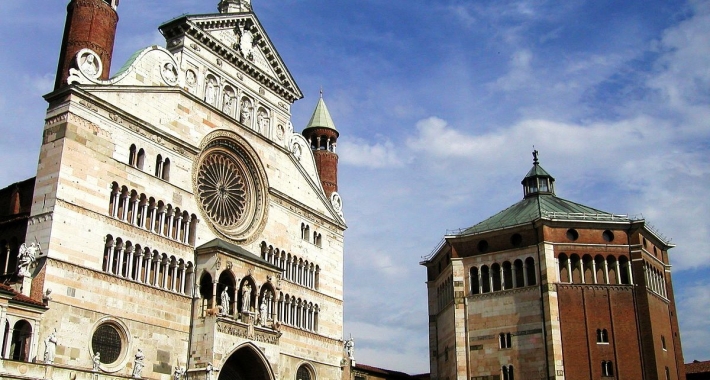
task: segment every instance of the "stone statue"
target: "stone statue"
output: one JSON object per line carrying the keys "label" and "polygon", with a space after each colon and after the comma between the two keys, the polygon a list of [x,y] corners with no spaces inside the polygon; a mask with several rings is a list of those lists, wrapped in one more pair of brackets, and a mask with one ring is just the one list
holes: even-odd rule
{"label": "stone statue", "polygon": [[260,109],[257,115],[257,123],[258,131],[262,133],[266,134],[268,130],[267,129],[269,122],[269,120],[268,115],[266,111],[262,109]]}
{"label": "stone statue", "polygon": [[251,120],[251,114],[252,108],[250,100],[244,98],[242,101],[240,113],[240,122],[245,125],[250,126]]}
{"label": "stone statue", "polygon": [[45,294],[44,294],[42,299],[45,306],[47,306],[50,300],[51,302],[52,298],[52,295],[51,297],[52,290],[53,289],[50,288],[46,289]]}
{"label": "stone statue", "polygon": [[224,113],[231,115],[231,112],[234,98],[231,91],[226,90],[224,91],[223,102],[223,109],[222,109]]}
{"label": "stone statue", "polygon": [[212,363],[208,363],[206,367],[206,380],[211,380],[212,378],[212,374],[214,370]]}
{"label": "stone statue", "polygon": [[101,362],[100,361],[100,352],[96,352],[92,359],[93,369],[93,371],[99,371]]}
{"label": "stone statue", "polygon": [[191,87],[195,85],[196,83],[196,75],[194,71],[192,70],[187,70],[186,73],[186,84]]}
{"label": "stone statue", "polygon": [[20,277],[25,277],[30,276],[29,266],[36,260],[36,256],[41,252],[41,247],[38,243],[32,242],[28,248],[24,242],[21,246],[19,250],[18,261],[18,268],[17,275]]}
{"label": "stone statue", "polygon": [[228,315],[230,310],[229,311],[230,298],[228,292],[228,286],[225,286],[220,295],[222,310],[222,314],[227,315]]}
{"label": "stone statue", "polygon": [[142,350],[139,348],[135,356],[134,367],[133,366],[132,377],[134,378],[141,379],[142,377],[141,372],[142,374],[142,369],[144,368],[144,364],[143,359],[144,361],[145,356]]}
{"label": "stone statue", "polygon": [[351,336],[351,338],[345,341],[345,350],[349,360],[355,360],[354,357],[354,341]]}
{"label": "stone statue", "polygon": [[261,304],[259,308],[259,313],[260,325],[262,326],[266,326],[267,322],[267,309],[266,302],[264,299]]}
{"label": "stone statue", "polygon": [[206,85],[205,96],[205,100],[208,104],[215,105],[217,86],[216,80],[213,78],[209,78]]}
{"label": "stone statue", "polygon": [[45,341],[44,362],[47,364],[53,364],[53,362],[55,357],[57,341],[56,332],[56,328],[47,338]]}
{"label": "stone statue", "polygon": [[248,313],[250,310],[250,304],[251,288],[250,284],[245,284],[242,289],[242,310],[240,310],[244,313]]}
{"label": "stone statue", "polygon": [[185,374],[186,373],[186,369],[183,367],[176,367],[173,375],[173,379],[176,380],[181,380]]}
{"label": "stone statue", "polygon": [[95,61],[96,57],[91,53],[87,53],[84,58],[84,60],[81,65],[80,68],[81,71],[88,76],[95,77],[98,73],[98,69],[97,65]]}

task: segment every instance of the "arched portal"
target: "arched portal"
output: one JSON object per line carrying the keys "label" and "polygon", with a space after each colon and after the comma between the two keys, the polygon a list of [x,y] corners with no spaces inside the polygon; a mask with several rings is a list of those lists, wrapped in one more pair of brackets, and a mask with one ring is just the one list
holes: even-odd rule
{"label": "arched portal", "polygon": [[274,380],[273,373],[267,360],[261,355],[259,350],[254,346],[250,344],[246,344],[233,352],[225,362],[220,371],[218,380]]}

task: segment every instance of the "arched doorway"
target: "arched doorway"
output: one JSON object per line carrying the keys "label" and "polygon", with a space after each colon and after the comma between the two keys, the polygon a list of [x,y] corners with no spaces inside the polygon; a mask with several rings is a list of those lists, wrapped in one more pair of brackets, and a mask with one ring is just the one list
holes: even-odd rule
{"label": "arched doorway", "polygon": [[241,347],[232,353],[220,370],[218,380],[273,380],[272,372],[267,360],[261,355],[257,348],[250,344]]}
{"label": "arched doorway", "polygon": [[30,343],[32,335],[32,328],[29,322],[20,319],[14,326],[12,337],[10,355],[10,359],[20,361],[28,361],[29,357]]}

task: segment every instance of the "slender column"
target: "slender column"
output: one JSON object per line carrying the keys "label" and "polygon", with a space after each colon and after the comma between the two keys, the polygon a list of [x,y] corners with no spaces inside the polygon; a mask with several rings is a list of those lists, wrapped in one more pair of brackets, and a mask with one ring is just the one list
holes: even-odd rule
{"label": "slender column", "polygon": [[163,211],[159,211],[158,221],[159,225],[158,224],[157,232],[159,235],[163,235],[164,233],[164,228],[166,211],[164,209]]}
{"label": "slender column", "polygon": [[182,228],[182,222],[183,224],[182,215],[180,214],[177,215],[176,227],[175,240],[180,241],[184,240],[181,238]]}
{"label": "slender column", "polygon": [[143,278],[142,273],[143,269],[144,253],[142,250],[138,252],[138,256],[136,260],[137,266],[135,269],[135,274],[136,272],[135,278],[138,282],[143,283]]}
{"label": "slender column", "polygon": [[112,193],[113,201],[111,213],[112,218],[117,216],[118,205],[119,197],[120,192],[116,191]]}
{"label": "slender column", "polygon": [[592,266],[593,280],[594,284],[596,284],[598,283],[596,266],[596,262],[593,258],[592,261]]}
{"label": "slender column", "polygon": [[111,242],[113,243],[109,246],[109,253],[106,266],[106,272],[111,273],[113,272],[113,262],[115,247],[115,242]]}
{"label": "slender column", "polygon": [[146,229],[146,225],[148,217],[147,212],[148,214],[148,205],[149,204],[145,203],[141,206],[142,208],[142,213],[140,221],[139,220],[140,227]]}
{"label": "slender column", "polygon": [[10,246],[8,243],[4,248],[3,246],[5,253],[5,264],[3,269],[2,274],[4,274],[8,273],[8,267],[10,259],[11,251]]}
{"label": "slender column", "polygon": [[610,284],[609,277],[609,273],[608,262],[605,258],[604,263],[604,276],[605,284]]}
{"label": "slender column", "polygon": [[130,224],[135,225],[136,225],[137,215],[137,213],[139,201],[137,198],[130,203],[132,210]]}
{"label": "slender column", "polygon": [[[212,293],[213,293],[211,302],[214,309],[217,305],[216,300],[217,286],[217,282],[213,282],[213,289]],[[225,307],[223,304],[223,308]]]}
{"label": "slender column", "polygon": [[630,259],[627,263],[627,269],[629,278],[629,282],[632,286],[634,283],[632,269],[632,263]]}
{"label": "slender column", "polygon": [[170,285],[170,290],[174,292],[175,291],[176,291],[175,287],[177,283],[176,276],[177,274],[178,264],[170,266],[172,267],[172,277]]}
{"label": "slender column", "polygon": [[[523,263],[523,277],[524,285],[525,287],[529,286],[528,272],[527,267],[528,264],[524,262]],[[571,271],[570,273],[568,268],[568,271],[570,279],[571,281]],[[568,263],[569,265],[569,261],[568,259]]]}
{"label": "slender column", "polygon": [[477,276],[478,276],[478,280],[479,294],[481,294],[483,293],[482,280],[481,272],[479,269]]}
{"label": "slender column", "polygon": [[[570,256],[567,260],[568,277],[569,283],[573,283],[573,275],[571,263],[572,260]],[[528,284],[527,279],[526,281],[526,287]],[[527,264],[525,264],[525,268],[527,268]],[[525,272],[527,273],[527,269]]]}
{"label": "slender column", "polygon": [[[512,284],[512,288],[516,288],[518,287],[517,280],[517,270],[514,263],[511,266],[511,272]],[[558,268],[559,271],[559,266],[557,266]]]}
{"label": "slender column", "polygon": [[122,214],[121,219],[122,220],[126,221],[127,219],[129,204],[130,195],[128,194],[124,195],[126,196],[121,196],[123,206],[123,210]]}
{"label": "slender column", "polygon": [[184,294],[185,294],[185,285],[187,273],[187,269],[185,264],[182,264],[180,269],[181,269],[182,272],[181,281],[179,285],[179,293]]}
{"label": "slender column", "polygon": [[133,261],[133,257],[134,247],[130,247],[130,248],[126,250],[127,257],[126,262],[127,267],[126,268],[126,273],[124,277],[129,277],[127,278],[133,279],[132,272]]}
{"label": "slender column", "polygon": [[165,231],[165,236],[172,239],[173,235],[173,228],[174,212],[169,214],[168,213],[167,221],[166,226],[167,224],[167,231]]}
{"label": "slender column", "polygon": [[615,269],[617,281],[617,284],[621,284],[621,277],[619,261],[617,259],[615,262]]}
{"label": "slender column", "polygon": [[492,267],[489,267],[489,286],[490,292],[494,292],[493,279]]}
{"label": "slender column", "polygon": [[116,265],[116,271],[114,274],[118,276],[122,276],[122,271],[124,254],[124,250],[123,245],[118,251],[118,257]]}

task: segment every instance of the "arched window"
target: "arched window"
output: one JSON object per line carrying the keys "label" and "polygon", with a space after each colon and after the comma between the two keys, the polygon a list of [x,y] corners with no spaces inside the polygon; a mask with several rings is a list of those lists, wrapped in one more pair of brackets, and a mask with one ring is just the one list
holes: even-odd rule
{"label": "arched window", "polygon": [[478,268],[474,266],[470,268],[470,278],[471,290],[471,294],[479,294],[480,292],[480,288],[479,273]]}
{"label": "arched window", "polygon": [[170,180],[170,168],[171,164],[169,158],[166,158],[164,162],[163,163],[162,171],[159,177],[163,179],[163,180],[168,181]]}
{"label": "arched window", "polygon": [[666,340],[665,341],[665,336],[661,336],[662,349],[665,351],[667,351]]}
{"label": "arched window", "polygon": [[493,286],[493,291],[499,291],[503,288],[501,288],[502,283],[501,278],[501,272],[500,265],[496,263],[491,266],[491,274]]}
{"label": "arched window", "polygon": [[312,371],[309,367],[305,365],[301,365],[298,369],[297,371],[296,380],[314,380],[315,378]]}
{"label": "arched window", "polygon": [[621,284],[625,284],[627,285],[631,284],[631,277],[629,261],[627,257],[625,256],[620,256],[618,262],[620,274]]}
{"label": "arched window", "polygon": [[213,308],[212,300],[213,298],[213,289],[212,278],[210,274],[206,272],[201,275],[199,289],[201,299],[202,311],[202,317],[206,316],[206,310]]}
{"label": "arched window", "polygon": [[143,149],[142,148],[138,151],[135,167],[137,167],[139,169],[143,170],[145,159],[145,153]]}
{"label": "arched window", "polygon": [[162,174],[163,162],[162,155],[158,154],[156,158],[155,171],[155,176],[161,178],[162,178]]}
{"label": "arched window", "polygon": [[502,266],[503,272],[503,280],[502,289],[511,289],[513,288],[513,284],[512,267],[510,263],[511,262],[505,261]]}
{"label": "arched window", "polygon": [[536,277],[535,262],[533,258],[532,257],[528,257],[525,261],[525,265],[526,277],[527,282],[526,285],[529,286],[536,285],[537,283]]}
{"label": "arched window", "polygon": [[597,329],[597,343],[600,344],[604,344],[609,343],[608,331],[605,329]]}
{"label": "arched window", "polygon": [[571,282],[578,284],[582,283],[581,262],[580,257],[576,254],[572,254],[570,257],[571,273],[572,271]]}
{"label": "arched window", "polygon": [[596,269],[596,274],[597,284],[607,284],[608,282],[606,267],[605,259],[601,255],[597,255],[594,260]]}
{"label": "arched window", "polygon": [[602,361],[601,366],[602,364],[602,377],[612,377],[614,376],[613,363],[610,361]]}
{"label": "arched window", "polygon": [[611,255],[607,257],[608,274],[608,278],[609,284],[619,284],[618,271],[618,263],[616,257],[615,257]]}
{"label": "arched window", "polygon": [[481,277],[482,293],[487,293],[491,292],[490,272],[488,266],[485,265],[481,267]]}
{"label": "arched window", "polygon": [[514,261],[513,267],[514,275],[515,287],[518,288],[526,286],[524,278],[525,278],[524,267],[523,261],[519,259],[518,259]]}
{"label": "arched window", "polygon": [[510,333],[500,333],[499,336],[499,348],[504,349],[508,349],[512,347],[512,334]]}
{"label": "arched window", "polygon": [[135,167],[137,163],[137,146],[136,148],[135,144],[132,144],[129,149],[129,165]]}
{"label": "arched window", "polygon": [[511,364],[507,366],[503,366],[502,369],[502,380],[514,380],[514,368]]}

